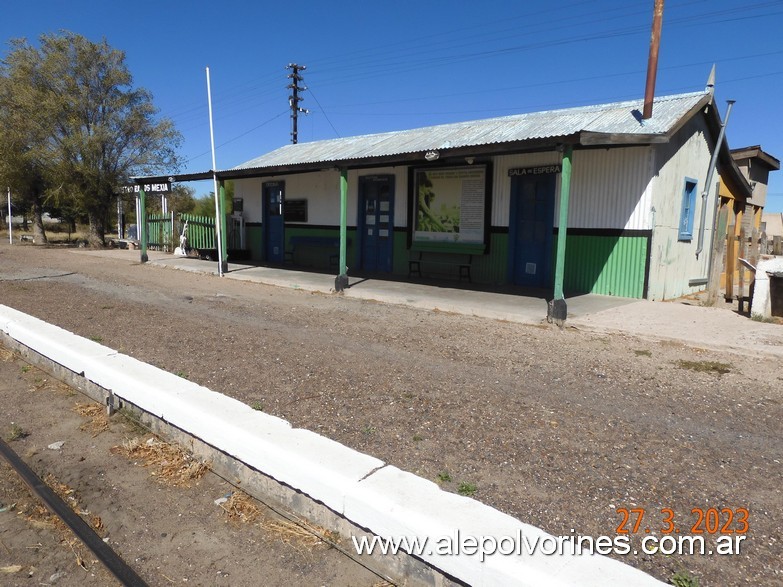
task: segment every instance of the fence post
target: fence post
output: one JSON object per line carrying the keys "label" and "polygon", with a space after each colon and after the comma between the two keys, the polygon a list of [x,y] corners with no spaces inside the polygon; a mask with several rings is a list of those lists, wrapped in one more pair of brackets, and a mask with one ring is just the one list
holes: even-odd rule
{"label": "fence post", "polygon": [[140,216],[137,220],[137,230],[139,234],[141,257],[141,262],[145,264],[148,260],[147,247],[148,242],[147,229],[146,199],[146,195],[143,187],[140,187],[139,194],[139,208]]}

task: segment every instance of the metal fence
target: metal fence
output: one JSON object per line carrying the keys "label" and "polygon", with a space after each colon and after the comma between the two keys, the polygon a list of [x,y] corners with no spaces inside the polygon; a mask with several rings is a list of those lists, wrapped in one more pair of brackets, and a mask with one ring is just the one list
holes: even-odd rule
{"label": "metal fence", "polygon": [[200,249],[216,249],[215,238],[215,221],[214,217],[204,216],[198,216],[190,214],[179,214],[178,225],[177,240],[182,232],[185,222],[187,222],[187,234],[188,244],[191,248]]}
{"label": "metal fence", "polygon": [[149,215],[147,220],[148,232],[148,247],[153,250],[157,250],[169,252],[175,247],[172,227],[174,223],[174,216],[173,213],[169,215]]}

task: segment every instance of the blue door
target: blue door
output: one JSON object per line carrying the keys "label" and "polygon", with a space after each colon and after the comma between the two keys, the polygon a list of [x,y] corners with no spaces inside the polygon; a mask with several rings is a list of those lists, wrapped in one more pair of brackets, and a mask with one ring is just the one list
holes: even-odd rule
{"label": "blue door", "polygon": [[268,263],[283,263],[285,247],[284,242],[284,182],[266,182],[262,187],[264,207],[263,212],[264,258]]}
{"label": "blue door", "polygon": [[359,218],[357,224],[359,229],[360,251],[360,264],[361,270],[369,272],[391,272],[393,267],[393,248],[394,228],[393,224],[394,206],[394,175],[379,175],[377,176],[363,176],[359,178]]}
{"label": "blue door", "polygon": [[510,270],[513,283],[519,285],[540,288],[545,288],[551,286],[552,246],[553,237],[556,173],[529,176],[515,176],[511,178],[510,241]]}

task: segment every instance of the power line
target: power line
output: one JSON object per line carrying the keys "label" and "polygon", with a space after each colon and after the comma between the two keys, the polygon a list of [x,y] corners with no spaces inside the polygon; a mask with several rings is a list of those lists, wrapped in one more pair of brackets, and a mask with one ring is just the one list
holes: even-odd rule
{"label": "power line", "polygon": [[[270,123],[284,115],[289,111],[285,110],[262,123],[220,144],[216,146],[216,149],[223,147],[239,139],[264,126]],[[210,151],[208,150],[187,160],[185,163],[189,163],[203,156],[210,154]]]}
{"label": "power line", "polygon": [[[369,51],[363,51],[358,60],[355,53],[331,56],[311,63],[309,74],[319,79],[319,87],[409,72],[446,66],[474,60],[491,59],[528,51],[538,54],[548,48],[575,42],[590,43],[637,34],[647,34],[650,26],[630,24],[576,36],[563,35],[551,36],[552,31],[564,30],[592,22],[606,22],[648,13],[647,7],[642,11],[633,6],[624,5],[601,12],[600,18],[589,19],[596,11],[571,13],[568,22],[558,19],[556,23],[535,21],[549,11],[543,11],[503,20],[507,26],[510,21],[526,19],[520,27],[499,29],[501,33],[512,32],[515,38],[526,38],[526,43],[508,43],[510,36],[498,35],[497,23],[477,23],[468,28],[432,33],[425,43],[410,40],[375,46]],[[683,15],[666,21],[666,28],[685,28],[776,16],[782,13],[774,10],[782,3],[766,1],[715,11],[703,10],[697,15]],[[265,76],[253,84],[246,84],[237,90],[226,89],[222,118],[237,116],[242,112],[273,101],[263,99],[280,91],[280,86],[271,82],[282,77],[278,74]],[[443,94],[436,97],[452,97],[512,90],[535,86],[562,85],[582,81],[614,78],[637,73],[629,71],[581,78],[572,78],[499,88],[485,88],[481,90]],[[412,102],[425,98],[417,97],[357,104],[351,107]],[[325,110],[318,100],[313,96],[331,129],[340,136],[329,116],[345,105]],[[724,62],[750,58],[765,57],[781,53],[777,51],[742,57],[717,58],[709,61]],[[197,109],[182,110],[182,123],[196,115]],[[703,4],[706,0],[697,0],[672,6],[676,10],[696,4]],[[781,74],[767,71],[759,75],[741,79],[751,79]],[[706,61],[660,69],[692,67],[706,63]],[[549,36],[545,39],[536,40],[534,35],[545,30]],[[494,112],[498,109],[462,110],[458,112]],[[477,51],[463,50],[480,43],[481,49]],[[738,82],[738,79],[721,79],[721,84]],[[477,31],[473,34],[455,36],[464,30]],[[585,1],[572,3],[568,6],[590,5]],[[227,144],[259,127],[254,128],[223,144]],[[374,116],[397,115],[373,111]],[[423,60],[421,53],[426,48],[429,56]],[[486,42],[487,35],[492,35],[494,43]],[[390,47],[402,47],[401,51],[389,51]],[[437,114],[444,114],[444,109],[438,109]],[[296,93],[308,89],[301,86]],[[292,109],[292,119],[298,110]],[[552,107],[554,103],[550,102],[544,107]],[[507,46],[497,46],[505,41]],[[351,115],[359,114],[353,109]]]}
{"label": "power line", "polygon": [[313,98],[318,106],[321,112],[324,116],[334,132],[337,137],[341,137],[340,134],[332,123],[328,116],[313,92],[310,88],[310,94]]}
{"label": "power line", "polygon": [[[543,10],[506,19],[428,35],[426,44],[405,40],[376,46],[370,51],[361,51],[362,61],[357,60],[355,53],[333,56],[315,62],[319,66],[314,75],[330,77],[322,85],[343,83],[351,80],[382,76],[468,60],[494,57],[500,54],[539,49],[568,42],[582,42],[647,32],[648,25],[620,28],[586,36],[551,39],[552,32],[577,26],[583,28],[586,24],[609,21],[647,13],[647,7],[642,10],[633,5],[625,5],[604,11],[598,18],[588,18],[596,13],[589,2],[583,1],[569,4],[570,14],[559,18],[555,27],[552,22],[541,22],[541,18],[551,13],[554,9]],[[705,22],[713,24],[752,18],[768,17],[779,13],[747,14],[751,11],[781,6],[779,1],[765,1],[711,12],[702,10],[698,15],[689,15],[667,20],[666,27],[695,26]],[[516,38],[546,31],[549,41],[454,55],[454,50],[476,44],[486,47],[486,37],[491,35],[493,41],[502,38],[498,33],[510,32]],[[226,90],[225,106],[234,105],[243,101],[255,101],[278,90],[267,83],[277,78],[275,74],[269,74],[256,83],[233,87]],[[435,56],[425,63],[421,62],[421,53],[425,48],[430,54],[436,46],[447,55]],[[524,26],[508,27],[498,30],[497,24],[523,20]],[[703,4],[706,0],[697,0],[672,6],[673,11],[696,4]],[[489,30],[465,36],[464,30],[475,31],[478,26]],[[588,4],[589,12],[574,12],[573,8]],[[350,73],[345,74],[347,62],[351,64]],[[403,47],[402,51],[389,51],[395,47]],[[220,96],[216,96],[216,105],[220,104]],[[433,38],[444,39],[433,44]],[[472,38],[477,40],[470,43],[463,42]],[[170,115],[179,119],[179,112]],[[344,75],[334,75],[336,70]]]}

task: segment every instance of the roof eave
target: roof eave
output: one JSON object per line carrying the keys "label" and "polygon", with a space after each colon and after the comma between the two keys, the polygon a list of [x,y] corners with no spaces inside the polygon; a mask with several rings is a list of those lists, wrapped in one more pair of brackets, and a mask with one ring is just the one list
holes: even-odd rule
{"label": "roof eave", "polygon": [[[753,189],[747,178],[743,175],[732,155],[728,144],[728,140],[724,137],[718,155],[718,171],[721,178],[735,197],[742,197],[746,200],[752,198],[753,193]],[[720,113],[711,96],[710,103],[708,108],[704,112],[708,127],[712,134],[713,140],[717,140],[723,123],[720,117]]]}
{"label": "roof eave", "polygon": [[[377,157],[369,157],[296,164],[290,164],[225,170],[217,172],[220,179],[234,179],[273,176],[277,175],[343,169],[356,169],[416,164],[427,165],[424,151],[413,152]],[[569,144],[579,144],[579,135],[573,135],[478,145],[432,150],[439,152],[438,162],[450,161],[458,158],[551,150],[560,145]]]}
{"label": "roof eave", "polygon": [[623,133],[608,133],[590,132],[586,131],[581,133],[580,138],[580,144],[586,146],[614,146],[642,145],[668,142],[671,137],[667,134],[651,134],[637,133],[633,134]]}
{"label": "roof eave", "polygon": [[213,173],[211,170],[203,172],[184,174],[172,174],[152,176],[137,176],[131,177],[132,181],[138,184],[151,183],[164,183],[168,182],[175,183],[213,179]]}

